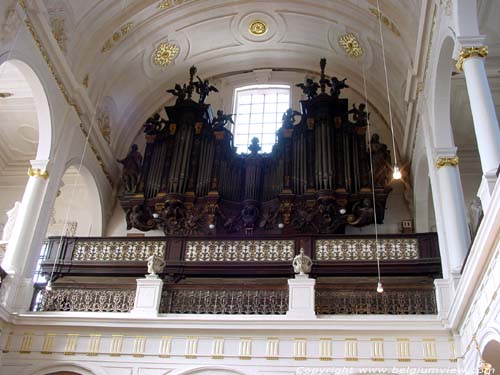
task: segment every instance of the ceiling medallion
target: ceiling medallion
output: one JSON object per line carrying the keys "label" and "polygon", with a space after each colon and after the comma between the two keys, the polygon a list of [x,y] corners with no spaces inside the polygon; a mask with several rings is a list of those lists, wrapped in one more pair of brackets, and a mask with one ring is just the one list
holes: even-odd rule
{"label": "ceiling medallion", "polygon": [[250,23],[249,28],[249,32],[253,35],[257,36],[261,36],[267,33],[268,29],[266,24],[264,21],[260,20],[255,20]]}
{"label": "ceiling medallion", "polygon": [[348,56],[356,58],[362,56],[364,52],[362,47],[361,47],[360,43],[354,34],[350,33],[348,33],[339,37],[338,41],[340,46],[344,49],[345,52]]}
{"label": "ceiling medallion", "polygon": [[169,43],[161,43],[156,49],[153,53],[153,63],[158,66],[165,67],[172,63],[179,53],[180,49],[177,45]]}

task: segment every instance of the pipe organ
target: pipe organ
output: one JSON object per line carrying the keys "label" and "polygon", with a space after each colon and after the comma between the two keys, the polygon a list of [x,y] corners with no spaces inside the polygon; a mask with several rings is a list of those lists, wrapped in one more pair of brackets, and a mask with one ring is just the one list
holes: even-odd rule
{"label": "pipe organ", "polygon": [[[232,122],[231,116],[219,111],[214,115],[210,105],[205,103],[208,92],[217,90],[206,81],[194,82],[195,67],[191,68],[191,80],[168,91],[177,97],[175,105],[165,108],[168,121],[156,114],[149,118],[144,125],[146,144],[143,157],[134,146],[128,156],[120,161],[123,165],[123,181],[120,201],[127,214],[127,225],[144,231],[161,228],[168,235],[271,235],[309,233],[342,234],[348,225],[361,227],[373,223],[375,215],[379,223],[383,222],[387,196],[391,190],[388,184],[391,171],[389,152],[376,133],[368,140],[366,136],[368,117],[364,104],[349,106],[348,99],[338,97],[346,84],[335,77],[327,78],[324,73],[325,60],[321,60],[321,79],[318,84],[309,79],[300,85],[308,99],[301,101],[301,112],[289,110],[284,113],[282,126],[277,133],[277,141],[270,153],[260,153],[259,139],[253,138],[246,154],[238,154],[233,145],[233,136],[228,127]],[[192,100],[195,91],[201,94],[198,101]]]}

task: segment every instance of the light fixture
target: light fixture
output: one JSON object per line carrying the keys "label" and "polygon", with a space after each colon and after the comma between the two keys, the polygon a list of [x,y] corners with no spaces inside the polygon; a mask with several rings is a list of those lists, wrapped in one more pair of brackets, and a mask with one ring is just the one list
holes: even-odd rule
{"label": "light fixture", "polygon": [[384,291],[383,287],[381,282],[379,281],[377,285],[377,292],[379,293],[383,293]]}
{"label": "light fixture", "polygon": [[155,211],[152,215],[154,219],[158,219],[159,218],[159,214],[156,212]]}
{"label": "light fixture", "polygon": [[8,92],[0,92],[0,98],[7,98],[13,96],[13,94]]}
{"label": "light fixture", "polygon": [[283,229],[285,225],[284,224],[280,222],[279,224],[278,222],[278,227],[279,229]]}
{"label": "light fixture", "polygon": [[52,284],[50,279],[45,287],[45,290],[48,291],[52,291]]}
{"label": "light fixture", "polygon": [[212,230],[215,229],[215,225],[212,223],[211,224],[210,223],[208,227],[210,227],[208,228]]}
{"label": "light fixture", "polygon": [[398,166],[397,156],[397,152],[395,140],[392,111],[390,95],[389,88],[389,84],[385,51],[384,41],[382,27],[382,20],[380,7],[379,0],[377,0],[377,9],[379,17],[378,18],[380,38],[381,43],[383,64],[385,76],[385,80],[387,97],[389,114],[389,119],[391,134],[393,150],[394,168],[393,179],[401,179],[401,173]]}
{"label": "light fixture", "polygon": [[342,207],[342,208],[339,209],[339,213],[342,215],[344,215],[346,213],[346,209]]}
{"label": "light fixture", "polygon": [[399,168],[397,164],[394,165],[393,174],[393,179],[398,180],[402,178],[401,170]]}

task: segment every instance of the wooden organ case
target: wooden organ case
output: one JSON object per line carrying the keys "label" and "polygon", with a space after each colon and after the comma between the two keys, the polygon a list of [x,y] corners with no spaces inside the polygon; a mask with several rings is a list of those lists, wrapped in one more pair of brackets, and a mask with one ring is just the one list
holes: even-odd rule
{"label": "wooden organ case", "polygon": [[[220,111],[214,116],[210,105],[204,103],[208,93],[217,89],[199,78],[197,83],[193,78],[197,68],[191,68],[191,78],[189,83],[168,91],[177,97],[175,105],[165,108],[169,120],[164,120],[157,114],[148,119],[144,127],[146,145],[143,158],[134,144],[127,158],[120,161],[124,166],[121,204],[126,211],[127,227],[145,231],[162,228],[166,235],[198,236],[215,235],[227,236],[248,235],[255,236],[309,233],[314,234],[343,234],[347,225],[359,227],[373,223],[376,216],[378,223],[383,223],[386,201],[389,192],[390,158],[387,146],[381,143],[376,133],[367,141],[368,115],[363,104],[350,107],[347,99],[339,97],[346,84],[335,77],[327,78],[324,73],[325,60],[321,60],[321,80],[318,84],[309,79],[300,85],[308,99],[301,101],[301,112],[289,110],[284,113],[282,127],[278,130],[276,143],[269,154],[260,153],[259,139],[253,138],[248,154],[239,154],[233,145],[233,136],[227,126],[233,123],[231,116]],[[199,93],[199,101],[193,101],[193,92]]]}

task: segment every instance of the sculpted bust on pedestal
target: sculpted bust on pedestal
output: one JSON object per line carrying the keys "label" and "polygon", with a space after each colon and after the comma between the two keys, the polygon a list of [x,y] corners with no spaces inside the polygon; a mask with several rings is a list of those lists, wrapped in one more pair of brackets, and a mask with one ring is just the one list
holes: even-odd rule
{"label": "sculpted bust on pedestal", "polygon": [[295,273],[301,275],[306,275],[310,273],[312,265],[312,261],[310,257],[304,254],[304,250],[300,248],[300,253],[294,258],[292,263],[294,270]]}

